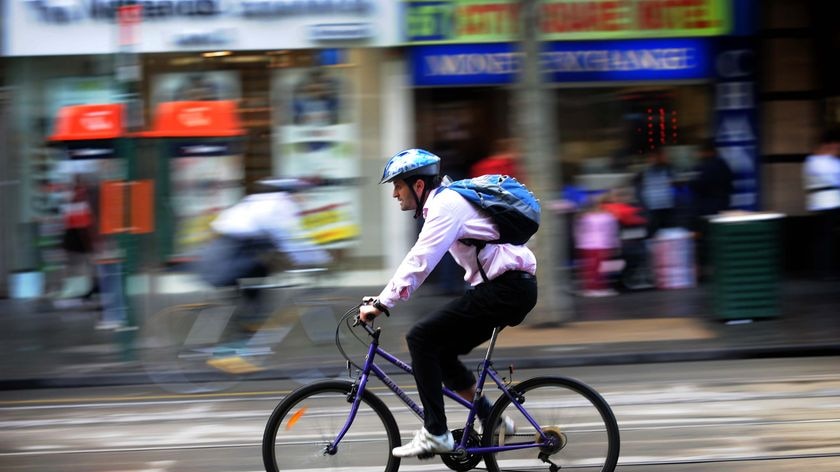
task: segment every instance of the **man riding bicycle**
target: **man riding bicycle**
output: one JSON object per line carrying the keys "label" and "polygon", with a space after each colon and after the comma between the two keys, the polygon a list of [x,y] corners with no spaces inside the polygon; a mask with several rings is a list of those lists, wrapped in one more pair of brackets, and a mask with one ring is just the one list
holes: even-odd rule
{"label": "man riding bicycle", "polygon": [[[391,452],[398,457],[424,456],[453,450],[454,441],[447,425],[441,388],[441,382],[470,402],[475,396],[476,377],[458,358],[489,339],[495,326],[514,326],[520,323],[535,305],[537,297],[536,257],[525,245],[488,244],[478,252],[468,241],[492,241],[499,238],[499,230],[491,218],[457,193],[441,185],[440,158],[432,153],[421,149],[410,149],[394,154],[386,165],[380,183],[393,183],[393,197],[398,199],[402,211],[415,211],[414,218],[423,217],[425,221],[417,240],[378,297],[366,297],[358,312],[362,321],[369,322],[400,300],[407,300],[424,281],[447,251],[466,272],[465,279],[471,287],[465,294],[443,306],[415,324],[406,336],[419,395],[424,409],[424,426],[408,444],[396,448]],[[479,418],[484,419],[489,414],[490,402],[482,396],[477,406]]]}
{"label": "man riding bicycle", "polygon": [[[236,204],[222,211],[211,223],[215,238],[199,250],[193,269],[204,281],[215,287],[235,286],[240,279],[268,277],[272,267],[272,257],[282,255],[291,267],[305,267],[322,266],[331,263],[331,255],[308,238],[302,228],[300,218],[301,209],[291,194],[293,190],[306,188],[305,182],[292,179],[264,179],[259,182],[261,190],[245,197]],[[258,321],[264,316],[259,289],[250,289],[246,286],[241,290],[249,309],[245,310],[251,319],[242,321]]]}

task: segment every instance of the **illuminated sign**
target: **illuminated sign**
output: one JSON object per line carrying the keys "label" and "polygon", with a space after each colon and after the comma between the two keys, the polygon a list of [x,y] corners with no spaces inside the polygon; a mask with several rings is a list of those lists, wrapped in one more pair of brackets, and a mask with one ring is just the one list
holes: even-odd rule
{"label": "illuminated sign", "polygon": [[[548,43],[541,55],[543,70],[555,82],[703,79],[710,76],[708,43],[701,39],[676,39],[670,40],[589,41]],[[515,50],[515,45],[507,43],[497,44],[450,45],[430,45],[411,48],[411,61],[414,83],[421,86],[438,85],[484,85],[513,83],[521,67],[522,54]]]}
{"label": "illuminated sign", "polygon": [[[727,34],[731,28],[730,1],[724,0],[544,0],[540,6],[539,23],[543,40],[615,39],[636,38],[712,36]],[[517,0],[405,0],[405,36],[408,43],[457,43],[504,42],[517,39],[519,25],[519,6]]]}
{"label": "illuminated sign", "polygon": [[750,39],[734,38],[723,42],[716,56],[715,65],[717,80],[715,87],[714,122],[714,137],[716,148],[720,156],[726,160],[734,175],[733,192],[730,203],[733,208],[748,210],[758,210],[760,205],[759,197],[760,189],[759,160],[759,118],[755,79],[756,69],[754,46]]}
{"label": "illuminated sign", "polygon": [[124,5],[137,6],[136,22],[132,24],[130,42],[132,53],[145,53],[221,49],[235,51],[286,49],[309,49],[323,47],[384,47],[402,44],[398,11],[399,3],[394,0],[11,0],[0,3],[0,29],[6,33],[0,44],[0,54],[7,56],[106,54],[118,52],[120,47],[116,26],[117,10]]}

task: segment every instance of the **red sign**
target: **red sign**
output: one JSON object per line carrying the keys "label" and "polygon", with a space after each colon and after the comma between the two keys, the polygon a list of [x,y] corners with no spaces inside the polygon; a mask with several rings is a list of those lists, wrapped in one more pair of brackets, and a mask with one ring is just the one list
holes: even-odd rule
{"label": "red sign", "polygon": [[64,107],[59,112],[55,128],[55,133],[49,137],[49,141],[67,141],[113,139],[122,135],[123,127],[123,104],[93,104],[91,105],[80,105]]}

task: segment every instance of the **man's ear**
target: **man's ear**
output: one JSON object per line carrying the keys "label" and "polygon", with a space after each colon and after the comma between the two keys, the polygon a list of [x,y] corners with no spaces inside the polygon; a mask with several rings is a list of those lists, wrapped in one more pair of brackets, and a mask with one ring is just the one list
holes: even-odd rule
{"label": "man's ear", "polygon": [[415,193],[419,196],[423,195],[423,193],[425,189],[425,180],[421,178],[416,180],[415,179],[414,185],[413,183]]}

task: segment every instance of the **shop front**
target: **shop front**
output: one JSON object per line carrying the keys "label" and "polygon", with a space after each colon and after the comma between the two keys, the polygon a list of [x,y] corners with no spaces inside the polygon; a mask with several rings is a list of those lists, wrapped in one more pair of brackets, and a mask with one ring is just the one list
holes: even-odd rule
{"label": "shop front", "polygon": [[[364,159],[382,160],[379,113],[380,85],[382,60],[394,60],[388,49],[398,44],[397,3],[387,0],[297,2],[207,1],[175,0],[143,2],[131,31],[117,24],[121,2],[98,2],[87,7],[75,2],[29,2],[17,0],[2,4],[6,37],[2,51],[8,72],[8,82],[16,92],[9,105],[10,125],[18,138],[14,158],[22,163],[19,234],[26,235],[45,210],[37,203],[57,196],[42,193],[35,175],[56,163],[44,143],[57,109],[71,104],[129,103],[129,85],[139,94],[140,110],[129,107],[133,131],[149,130],[154,125],[154,113],[162,104],[184,102],[232,102],[243,133],[226,155],[238,159],[236,177],[242,191],[252,191],[257,180],[271,176],[300,177],[345,183],[339,188],[313,190],[307,209],[313,234],[324,244],[345,249],[361,258],[381,258],[381,235],[361,233],[360,215],[380,212],[380,196],[358,187],[359,179],[371,164]],[[172,163],[220,161],[203,156],[173,155],[202,146],[147,146],[134,137],[133,174],[156,180],[155,208],[160,208],[160,181],[174,182],[193,174],[178,176],[174,166],[163,165],[162,151]],[[144,251],[158,251],[141,261],[158,261],[182,253],[180,244],[189,242],[174,229],[167,244],[142,244]],[[35,247],[20,251],[8,269],[37,266],[40,255]],[[16,239],[25,246],[33,240],[25,236]],[[158,211],[156,218],[165,218],[168,213]]]}
{"label": "shop front", "polygon": [[[557,147],[554,151],[554,163],[562,168],[563,185],[580,189],[585,193],[598,192],[625,185],[645,165],[649,152],[662,150],[672,165],[687,178],[696,164],[698,145],[711,138],[736,173],[734,207],[754,210],[758,204],[755,102],[750,100],[751,84],[743,85],[744,75],[731,72],[744,67],[744,47],[737,48],[730,37],[733,20],[732,4],[726,1],[672,2],[583,2],[550,0],[542,3],[540,21],[542,49],[539,59],[549,89]],[[459,170],[466,172],[478,160],[495,152],[493,142],[518,135],[516,84],[524,59],[515,40],[518,27],[516,2],[489,1],[483,2],[439,2],[435,10],[422,2],[410,2],[407,15],[408,33],[413,46],[409,52],[419,128],[417,141],[434,148],[459,150]],[[447,133],[459,141],[454,146]]]}

